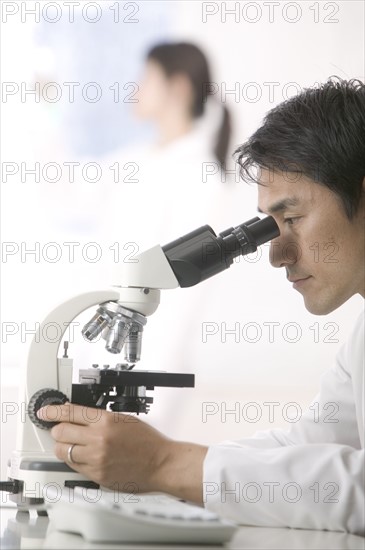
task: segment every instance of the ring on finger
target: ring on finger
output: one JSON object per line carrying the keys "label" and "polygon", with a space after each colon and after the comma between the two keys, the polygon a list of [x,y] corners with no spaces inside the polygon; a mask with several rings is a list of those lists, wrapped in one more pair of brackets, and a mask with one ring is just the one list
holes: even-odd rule
{"label": "ring on finger", "polygon": [[76,444],[73,444],[69,446],[67,453],[67,462],[71,463],[72,464],[77,464],[77,462],[73,460],[72,455],[73,448],[74,448]]}

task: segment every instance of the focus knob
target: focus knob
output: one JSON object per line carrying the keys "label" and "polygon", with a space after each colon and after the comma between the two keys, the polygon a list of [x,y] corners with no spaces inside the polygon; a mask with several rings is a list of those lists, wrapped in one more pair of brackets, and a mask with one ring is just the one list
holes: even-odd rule
{"label": "focus knob", "polygon": [[39,428],[44,429],[50,429],[59,422],[50,422],[39,419],[37,415],[38,410],[47,405],[60,405],[65,403],[69,400],[67,396],[61,392],[57,390],[47,388],[38,391],[33,395],[29,402],[28,407],[28,412],[30,420]]}

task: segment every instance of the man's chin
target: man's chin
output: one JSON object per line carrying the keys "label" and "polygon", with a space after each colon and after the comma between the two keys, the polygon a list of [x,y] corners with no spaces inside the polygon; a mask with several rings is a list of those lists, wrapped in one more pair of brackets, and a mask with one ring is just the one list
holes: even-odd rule
{"label": "man's chin", "polygon": [[332,312],[342,305],[344,301],[327,300],[318,298],[316,299],[312,297],[307,297],[303,296],[304,302],[306,308],[311,314],[318,315],[326,315]]}
{"label": "man's chin", "polygon": [[314,315],[325,315],[332,312],[335,308],[323,308],[317,304],[312,304],[308,305],[305,301],[305,306],[308,312],[309,312]]}

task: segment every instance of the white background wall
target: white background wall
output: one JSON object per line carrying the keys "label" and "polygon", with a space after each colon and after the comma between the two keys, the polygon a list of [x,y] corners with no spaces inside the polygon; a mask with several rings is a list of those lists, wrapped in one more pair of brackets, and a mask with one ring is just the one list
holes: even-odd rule
{"label": "white background wall", "polygon": [[[290,288],[283,271],[270,268],[267,258],[268,248],[263,246],[262,257],[255,263],[242,259],[237,266],[195,288],[165,293],[161,306],[146,328],[141,368],[195,372],[197,387],[193,390],[157,390],[149,421],[172,436],[208,443],[226,438],[239,438],[271,425],[290,427],[282,414],[287,403],[294,402],[303,407],[315,396],[321,373],[329,367],[364,304],[361,298],[354,297],[335,312],[323,317],[315,317],[305,310],[301,296]],[[154,10],[171,10],[170,33],[172,39],[191,40],[204,48],[211,62],[214,80],[221,98],[231,110],[234,126],[231,150],[246,139],[260,123],[266,111],[299,89],[325,80],[335,74],[345,78],[364,78],[364,2],[350,0],[345,2],[279,2],[272,21],[266,2],[215,2],[205,3],[185,1],[155,3]],[[15,242],[103,242],[106,247],[117,240],[124,242],[132,239],[125,227],[122,239],[117,233],[118,223],[114,224],[111,236],[108,212],[116,198],[81,184],[72,186],[41,184],[18,184],[2,186],[2,241]],[[33,323],[58,302],[82,289],[109,284],[109,263],[74,263],[21,262],[16,259],[2,264],[2,322]],[[48,118],[38,121],[38,109],[30,103],[9,102],[3,108],[3,161],[42,160],[46,162],[57,159],[72,160],[50,110]],[[256,187],[237,182],[229,191],[223,186],[217,199],[204,210],[192,207],[190,202],[176,205],[172,222],[155,232],[147,225],[145,237],[141,218],[140,249],[159,241],[163,244],[202,224],[209,223],[217,232],[255,216],[256,206]],[[15,20],[3,25],[3,81],[32,81],[37,63],[33,42],[34,25]],[[21,354],[26,346],[19,334],[2,343],[1,380],[3,403],[15,401],[21,377]],[[110,360],[99,347],[77,341],[73,347],[77,366],[84,367],[93,362]],[[2,445],[1,478],[5,477],[5,462],[14,445],[15,417],[1,416]],[[224,407],[243,409],[248,402],[255,402],[262,412],[261,421],[251,423],[241,415],[239,422],[232,414],[223,422],[220,413]],[[242,328],[248,323],[255,323],[261,331],[261,340],[253,343],[254,332],[242,337]],[[231,330],[238,322],[241,335],[237,343],[233,334],[222,340],[223,322]],[[215,403],[219,412],[203,421],[202,411],[206,402]],[[263,406],[264,401],[279,402],[273,425],[269,421],[268,409]],[[183,195],[183,181],[178,180],[179,167],[165,176],[166,186],[172,181],[178,182]],[[97,221],[83,234],[75,224],[77,219]],[[203,343],[202,332],[206,322],[219,329]],[[285,325],[295,323],[300,329],[298,342],[291,331],[285,339]],[[272,343],[265,322],[279,323]],[[123,202],[123,190],[118,196],[120,216],[129,205]],[[224,5],[228,10],[238,6],[239,10],[224,21]],[[203,21],[203,9],[218,11]],[[238,91],[238,97],[232,94],[220,95],[224,89]],[[142,19],[146,3],[138,2]],[[313,336],[315,322],[319,338]],[[39,122],[44,136],[36,130]],[[246,413],[253,418],[255,410]]]}

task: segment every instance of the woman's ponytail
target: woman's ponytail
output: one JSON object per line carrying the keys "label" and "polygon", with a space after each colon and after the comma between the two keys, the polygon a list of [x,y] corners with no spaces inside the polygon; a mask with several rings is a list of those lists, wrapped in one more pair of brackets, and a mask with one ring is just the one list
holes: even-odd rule
{"label": "woman's ponytail", "polygon": [[226,160],[229,143],[231,135],[231,117],[229,111],[226,106],[222,104],[223,111],[223,115],[222,120],[218,133],[216,143],[214,149],[214,153],[217,159],[220,164],[223,171],[225,171],[226,167]]}

